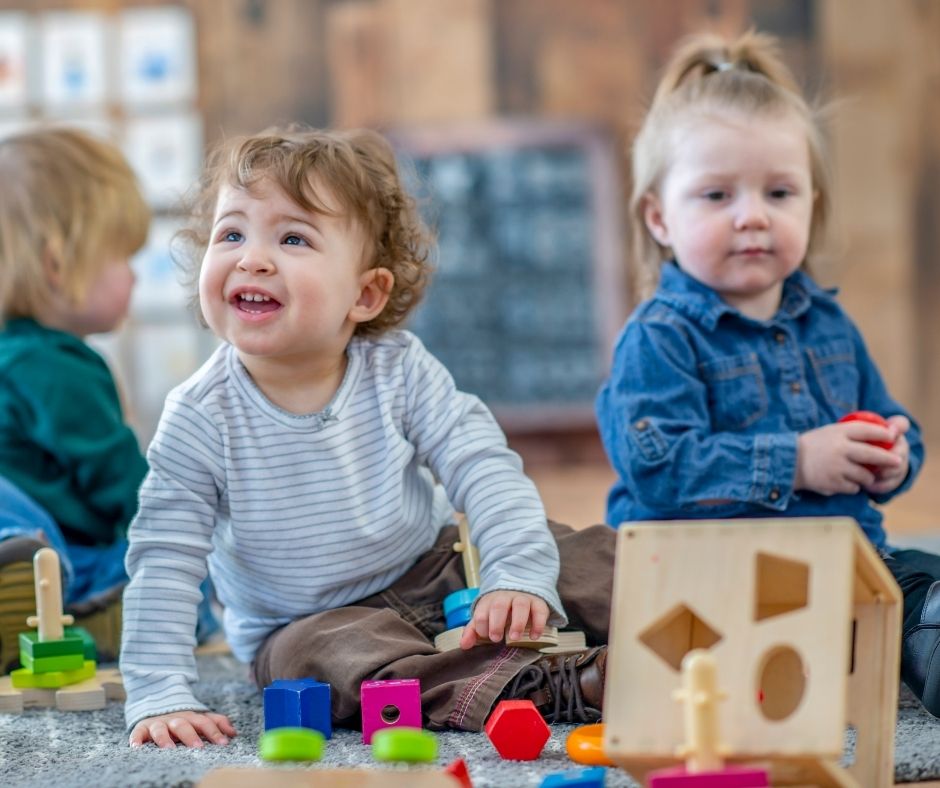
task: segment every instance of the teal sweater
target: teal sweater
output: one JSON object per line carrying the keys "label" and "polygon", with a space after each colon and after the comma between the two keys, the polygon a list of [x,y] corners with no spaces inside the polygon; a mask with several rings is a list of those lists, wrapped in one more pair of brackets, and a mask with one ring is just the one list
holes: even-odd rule
{"label": "teal sweater", "polygon": [[138,488],[148,470],[135,436],[124,422],[115,382],[103,358],[80,339],[66,332],[50,329],[26,318],[8,321],[0,334],[0,473],[44,507],[59,524],[67,541],[84,545],[109,544],[124,533],[136,511]]}

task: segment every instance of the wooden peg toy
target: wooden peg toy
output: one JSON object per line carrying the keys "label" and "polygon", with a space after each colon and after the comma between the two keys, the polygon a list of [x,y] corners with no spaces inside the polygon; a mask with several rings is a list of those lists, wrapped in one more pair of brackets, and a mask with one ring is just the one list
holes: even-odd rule
{"label": "wooden peg toy", "polygon": [[478,550],[471,542],[468,522],[465,516],[461,514],[458,519],[458,525],[459,541],[454,544],[453,549],[461,553],[468,588],[478,588],[480,584],[480,562]]}
{"label": "wooden peg toy", "polygon": [[673,693],[674,698],[683,703],[685,744],[678,749],[677,755],[686,761],[685,765],[652,772],[649,776],[648,788],[759,788],[770,785],[767,769],[737,766],[725,766],[724,759],[729,750],[721,741],[718,716],[718,703],[727,697],[718,687],[716,662],[714,656],[704,649],[693,649],[686,654],[681,663],[682,687]]}
{"label": "wooden peg toy", "polygon": [[70,615],[63,615],[61,581],[61,570],[59,557],[55,550],[48,548],[42,548],[34,554],[34,577],[37,614],[28,618],[26,622],[27,626],[38,628],[39,642],[61,640],[64,634],[63,625],[72,625],[75,619]]}

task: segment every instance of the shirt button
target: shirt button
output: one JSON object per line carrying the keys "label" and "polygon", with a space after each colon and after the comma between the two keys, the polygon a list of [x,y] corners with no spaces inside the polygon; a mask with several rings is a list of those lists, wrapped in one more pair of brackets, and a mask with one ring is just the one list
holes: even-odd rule
{"label": "shirt button", "polygon": [[777,332],[775,335],[775,339],[778,344],[785,344],[787,337],[784,332]]}
{"label": "shirt button", "polygon": [[793,393],[800,393],[802,389],[802,385],[799,381],[795,381],[790,384],[790,388]]}
{"label": "shirt button", "polygon": [[634,426],[637,431],[643,432],[648,428],[649,424],[648,420],[644,419],[641,419],[635,422]]}
{"label": "shirt button", "polygon": [[769,499],[772,501],[777,501],[780,497],[780,492],[778,488],[773,488],[769,494]]}

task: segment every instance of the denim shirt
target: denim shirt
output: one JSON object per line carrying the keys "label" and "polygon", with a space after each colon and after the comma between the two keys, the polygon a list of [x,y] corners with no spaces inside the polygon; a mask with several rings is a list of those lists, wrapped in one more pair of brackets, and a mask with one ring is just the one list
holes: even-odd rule
{"label": "denim shirt", "polygon": [[779,311],[768,321],[752,320],[721,300],[717,294],[670,263],[663,265],[658,292],[636,309],[617,340],[611,373],[596,399],[596,411],[603,443],[618,477],[608,497],[607,521],[612,525],[645,520],[798,516],[849,516],[856,519],[877,549],[886,546],[881,512],[874,506],[909,488],[923,463],[924,451],[920,431],[914,420],[906,437],[910,445],[910,470],[904,482],[889,494],[822,495],[806,490],[794,491],[798,434],[833,422],[853,410],[871,410],[884,416],[909,415],[889,394],[856,326],[834,299],[835,291],[824,290],[800,270],[785,279]]}

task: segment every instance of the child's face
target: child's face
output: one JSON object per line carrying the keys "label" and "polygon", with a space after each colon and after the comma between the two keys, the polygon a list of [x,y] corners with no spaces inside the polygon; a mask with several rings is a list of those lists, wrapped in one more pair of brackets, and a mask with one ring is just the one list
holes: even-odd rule
{"label": "child's face", "polygon": [[59,298],[51,308],[55,314],[50,322],[60,328],[81,337],[93,334],[112,331],[123,321],[127,314],[135,278],[127,257],[123,256],[109,257],[93,278],[89,281],[83,298],[77,301]]}
{"label": "child's face", "polygon": [[[204,318],[216,335],[234,345],[243,356],[292,359],[342,355],[360,315],[355,309],[362,295],[364,236],[357,223],[340,216],[327,216],[302,209],[274,182],[263,178],[250,192],[226,184],[219,193],[209,244],[202,262],[199,283],[199,295]],[[318,195],[331,210],[338,207],[329,193],[319,190]]]}
{"label": "child's face", "polygon": [[672,138],[673,160],[657,195],[647,197],[645,216],[648,229],[661,245],[671,247],[681,269],[716,291],[724,300],[754,318],[770,319],[779,306],[783,280],[803,263],[808,246],[814,199],[809,149],[805,127],[796,116],[747,117],[733,113],[725,117],[696,118]]}

